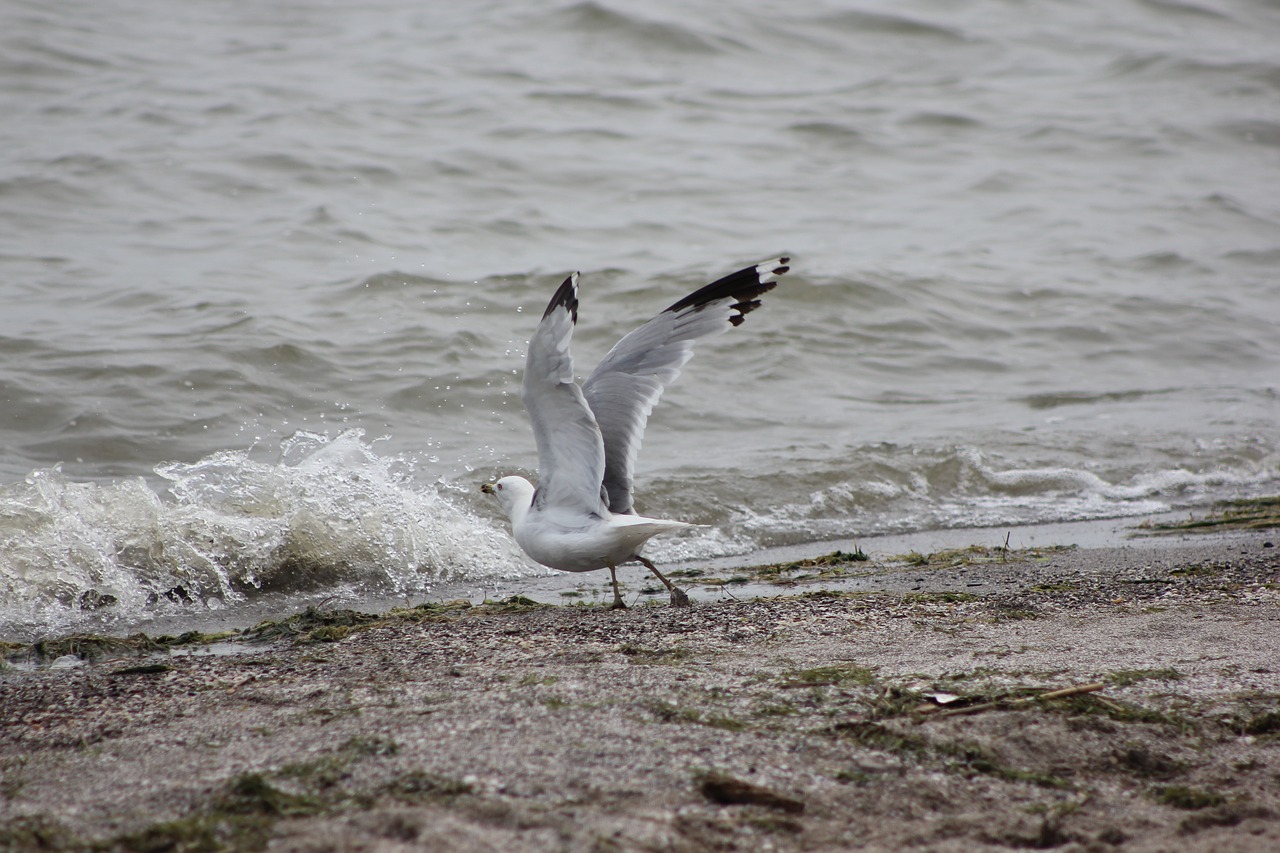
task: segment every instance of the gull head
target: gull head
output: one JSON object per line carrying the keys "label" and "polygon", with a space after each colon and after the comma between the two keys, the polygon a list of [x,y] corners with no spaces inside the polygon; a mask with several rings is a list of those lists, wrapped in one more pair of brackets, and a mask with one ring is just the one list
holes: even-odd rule
{"label": "gull head", "polygon": [[515,507],[528,508],[532,501],[534,490],[534,486],[525,478],[517,476],[506,476],[493,483],[484,483],[481,487],[482,492],[496,496],[503,508],[509,516],[513,516]]}

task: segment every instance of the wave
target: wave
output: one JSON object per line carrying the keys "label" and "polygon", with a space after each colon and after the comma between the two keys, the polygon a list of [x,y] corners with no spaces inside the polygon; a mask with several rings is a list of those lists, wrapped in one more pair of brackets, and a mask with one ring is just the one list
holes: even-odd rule
{"label": "wave", "polygon": [[589,35],[594,39],[608,39],[615,48],[621,44],[649,51],[674,54],[705,55],[718,53],[729,42],[721,36],[703,35],[686,23],[671,21],[661,21],[617,10],[602,3],[586,0],[555,11],[544,23],[557,31],[574,31]]}
{"label": "wave", "polygon": [[[831,472],[799,471],[792,477],[798,488],[772,507],[745,500],[713,537],[695,533],[695,541],[672,544],[656,539],[648,555],[656,560],[679,559],[684,552],[707,558],[742,553],[742,542],[771,546],[931,530],[1034,524],[1146,516],[1210,504],[1217,499],[1268,494],[1280,486],[1280,471],[1273,454],[1197,470],[1188,466],[1130,472],[1090,470],[1087,465],[1056,465],[1004,467],[971,445],[937,448],[882,446],[859,449],[842,470]],[[778,474],[770,473],[761,480],[778,482]],[[768,495],[769,487],[755,489],[756,495]]]}
{"label": "wave", "polygon": [[824,27],[837,31],[845,31],[860,35],[871,33],[880,36],[932,39],[944,42],[966,42],[970,38],[962,31],[952,27],[898,14],[851,10],[843,10],[838,12],[821,15],[815,20]]}
{"label": "wave", "polygon": [[250,450],[222,450],[194,463],[171,463],[155,468],[168,487],[160,494],[139,477],[107,484],[75,483],[55,468],[34,472],[23,481],[0,489],[0,629],[7,633],[74,628],[88,621],[130,623],[171,613],[223,609],[268,593],[310,593],[344,589],[394,596],[427,592],[438,582],[520,576],[530,569],[507,537],[444,492],[416,487],[411,480],[412,465],[401,457],[381,457],[358,429],[331,438],[312,432],[298,432],[282,442],[277,459],[258,462]]}
{"label": "wave", "polygon": [[[331,437],[312,432],[294,432],[265,460],[261,448],[218,451],[194,462],[157,465],[160,486],[153,488],[141,477],[106,483],[74,482],[57,467],[34,472],[19,483],[0,488],[0,638],[30,638],[49,631],[129,628],[155,620],[265,605],[287,610],[326,596],[383,600],[546,573],[521,555],[501,518],[484,511],[472,481],[491,472],[479,471],[453,485],[443,480],[424,485],[414,460],[382,453],[359,430],[348,430]],[[843,465],[826,455],[803,462],[793,458],[755,470],[689,470],[645,484],[651,512],[701,523],[684,535],[654,540],[645,553],[660,563],[680,563],[749,553],[759,547],[904,532],[1141,516],[1198,506],[1219,498],[1275,491],[1280,477],[1273,453],[1243,454],[1232,464],[1142,470],[1093,470],[1086,464],[1005,465],[972,446],[935,447],[876,445],[848,451]]]}

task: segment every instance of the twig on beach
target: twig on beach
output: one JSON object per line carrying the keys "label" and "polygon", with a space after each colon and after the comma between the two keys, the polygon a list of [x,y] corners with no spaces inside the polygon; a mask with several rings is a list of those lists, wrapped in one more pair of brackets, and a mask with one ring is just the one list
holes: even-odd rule
{"label": "twig on beach", "polygon": [[1123,712],[1124,708],[1116,703],[1102,697],[1095,697],[1095,701],[1099,702],[1113,712]]}
{"label": "twig on beach", "polygon": [[1105,683],[1098,682],[1070,687],[1028,698],[1032,700],[1039,700],[1065,698],[1070,696],[1100,691],[1105,688]]}
{"label": "twig on beach", "polygon": [[924,706],[917,712],[924,718],[939,718],[975,714],[998,708],[1022,708],[1037,702],[1066,698],[1073,696],[1097,692],[1105,688],[1105,683],[1099,682],[1073,686],[1030,696],[992,701],[960,708],[944,709],[938,706]]}

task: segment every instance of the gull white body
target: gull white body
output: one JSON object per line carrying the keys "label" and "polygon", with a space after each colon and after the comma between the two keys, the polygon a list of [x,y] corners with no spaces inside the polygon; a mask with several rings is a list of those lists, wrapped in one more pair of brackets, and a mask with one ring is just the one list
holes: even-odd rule
{"label": "gull white body", "polygon": [[553,508],[540,512],[535,523],[531,523],[534,486],[522,477],[508,476],[493,484],[494,491],[511,519],[514,538],[529,557],[546,566],[568,572],[584,572],[613,567],[639,559],[642,547],[651,537],[691,526],[685,522],[632,515],[616,515],[606,509],[597,517],[587,517],[587,524],[577,511]]}
{"label": "gull white body", "polygon": [[614,607],[624,607],[617,585],[616,567],[636,560],[651,570],[670,591],[673,604],[686,605],[689,599],[640,554],[651,537],[691,526],[681,521],[650,518],[636,514],[633,505],[633,468],[649,414],[665,389],[692,355],[695,341],[722,333],[742,323],[744,316],[761,304],[756,298],[776,285],[775,277],[788,272],[787,258],[780,258],[735,272],[690,294],[620,339],[581,386],[575,380],[570,345],[578,308],[576,272],[564,281],[551,300],[529,344],[521,395],[531,419],[539,456],[539,486],[512,475],[481,487],[498,498],[511,520],[514,539],[533,560],[557,570],[580,573],[608,567],[613,581]]}

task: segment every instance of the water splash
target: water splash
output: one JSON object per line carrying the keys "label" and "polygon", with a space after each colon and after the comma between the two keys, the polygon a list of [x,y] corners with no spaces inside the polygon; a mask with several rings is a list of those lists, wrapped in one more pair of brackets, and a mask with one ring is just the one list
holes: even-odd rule
{"label": "water splash", "polygon": [[393,596],[428,591],[436,582],[514,577],[530,571],[509,538],[440,491],[414,485],[412,464],[398,456],[380,456],[358,429],[330,436],[301,431],[282,441],[277,460],[256,461],[247,450],[222,450],[196,462],[163,464],[155,470],[168,484],[166,495],[156,494],[141,477],[103,485],[72,482],[57,467],[32,473],[23,483],[0,488],[0,631],[65,630],[106,617],[124,623],[184,609],[220,609],[268,593],[302,594],[342,588]]}

